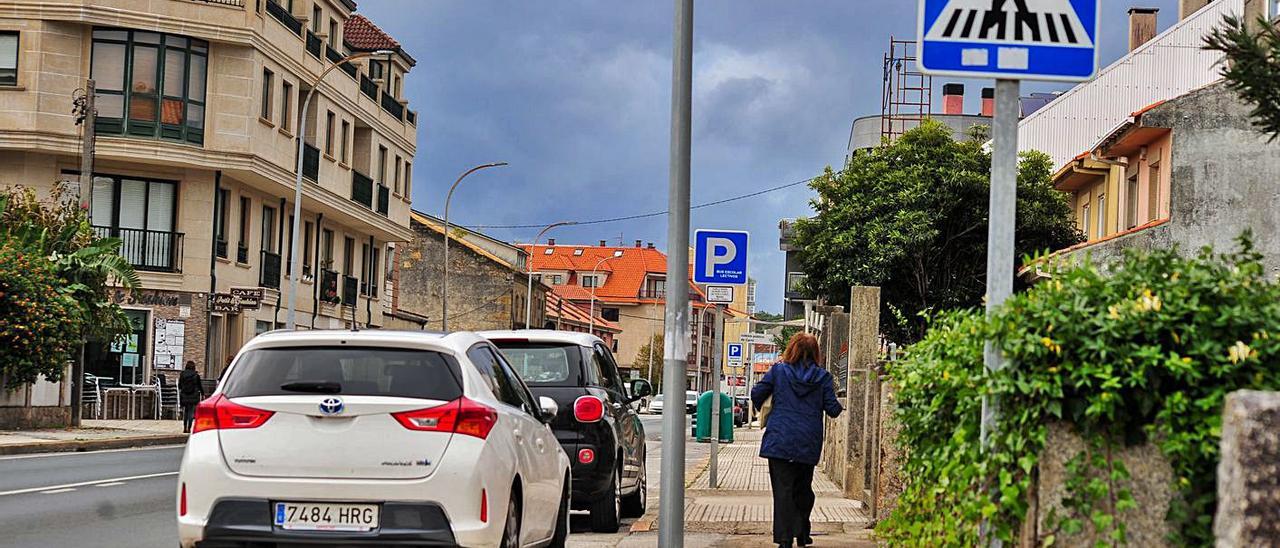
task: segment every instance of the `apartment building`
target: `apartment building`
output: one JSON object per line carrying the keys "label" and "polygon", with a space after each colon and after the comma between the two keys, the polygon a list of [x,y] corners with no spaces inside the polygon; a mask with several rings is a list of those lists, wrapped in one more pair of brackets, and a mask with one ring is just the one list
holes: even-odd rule
{"label": "apartment building", "polygon": [[[254,335],[286,325],[297,150],[302,139],[301,279],[296,305],[299,328],[384,325],[387,264],[393,260],[396,243],[410,240],[409,215],[417,117],[402,98],[404,80],[416,61],[391,37],[358,13],[352,0],[45,0],[0,0],[0,186],[22,185],[47,190],[64,182],[87,204],[94,229],[124,241],[121,252],[140,272],[144,290],[114,295],[134,321],[136,332],[124,343],[90,349],[86,371],[125,384],[147,383],[154,372],[174,371],[191,359],[207,377],[216,377],[240,346]],[[72,101],[91,77],[96,84],[96,139],[91,188],[79,188],[81,130],[72,114]],[[367,57],[333,66],[353,54]]]}

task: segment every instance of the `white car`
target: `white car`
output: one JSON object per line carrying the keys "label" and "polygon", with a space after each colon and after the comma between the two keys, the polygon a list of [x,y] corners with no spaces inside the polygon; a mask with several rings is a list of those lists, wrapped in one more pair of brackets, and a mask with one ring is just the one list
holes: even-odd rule
{"label": "white car", "polygon": [[212,396],[199,404],[179,472],[177,518],[181,546],[284,544],[397,544],[516,548],[564,545],[567,537],[571,486],[570,463],[547,424],[557,411],[554,400],[536,400],[494,346],[474,333],[434,334],[419,332],[359,331],[274,332],[254,338],[242,349]]}
{"label": "white car", "polygon": [[664,406],[664,398],[663,394],[659,393],[649,402],[647,409],[650,413],[661,414]]}

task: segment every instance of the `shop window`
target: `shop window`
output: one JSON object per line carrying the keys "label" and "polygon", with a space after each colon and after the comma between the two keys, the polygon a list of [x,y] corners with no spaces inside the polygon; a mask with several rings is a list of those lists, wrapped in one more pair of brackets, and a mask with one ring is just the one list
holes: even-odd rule
{"label": "shop window", "polygon": [[205,93],[208,52],[208,42],[175,35],[119,29],[94,29],[93,36],[91,74],[96,84],[98,117],[95,129],[101,134],[170,139],[202,144],[205,115]]}
{"label": "shop window", "polygon": [[0,85],[14,86],[17,85],[17,78],[19,35],[17,32],[0,32]]}

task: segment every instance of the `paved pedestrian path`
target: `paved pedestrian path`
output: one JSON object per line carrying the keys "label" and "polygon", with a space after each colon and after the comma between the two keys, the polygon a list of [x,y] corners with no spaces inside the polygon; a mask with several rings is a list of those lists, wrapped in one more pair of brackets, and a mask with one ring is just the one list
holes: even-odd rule
{"label": "paved pedestrian path", "polygon": [[182,433],[182,422],[178,420],[84,420],[81,428],[50,428],[27,430],[0,430],[0,455],[40,452],[77,451],[169,444],[180,444],[185,442],[186,435]]}

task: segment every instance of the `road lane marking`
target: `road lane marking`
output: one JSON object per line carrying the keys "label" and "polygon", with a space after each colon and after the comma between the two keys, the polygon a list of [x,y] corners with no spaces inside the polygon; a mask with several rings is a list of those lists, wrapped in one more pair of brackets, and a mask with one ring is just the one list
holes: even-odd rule
{"label": "road lane marking", "polygon": [[60,489],[45,491],[41,491],[41,494],[45,494],[47,495],[64,493],[76,491],[76,488],[63,488],[65,489]]}
{"label": "road lane marking", "polygon": [[126,484],[124,482],[118,481],[116,482],[104,483],[95,485],[95,487],[103,488],[104,487],[112,487]]}
{"label": "road lane marking", "polygon": [[0,497],[73,488],[116,482],[122,483],[129,481],[163,477],[179,475],[177,471],[134,476],[103,479],[67,484],[38,487],[7,491],[0,492]]}

